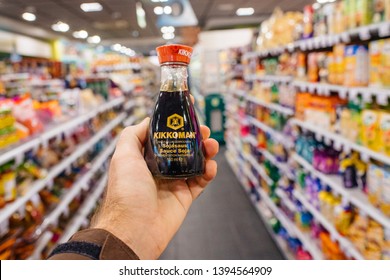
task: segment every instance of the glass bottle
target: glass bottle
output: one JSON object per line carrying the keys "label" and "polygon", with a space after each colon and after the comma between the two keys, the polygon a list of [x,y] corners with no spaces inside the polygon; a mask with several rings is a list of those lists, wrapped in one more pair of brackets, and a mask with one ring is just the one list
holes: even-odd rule
{"label": "glass bottle", "polygon": [[156,177],[172,179],[188,178],[204,174],[205,161],[203,151],[203,146],[202,137],[198,120],[193,103],[191,101],[187,82],[188,76],[187,68],[192,54],[192,48],[184,45],[167,45],[156,48],[161,66],[161,86],[159,94],[150,123],[149,132],[144,154],[148,167],[152,174]]}

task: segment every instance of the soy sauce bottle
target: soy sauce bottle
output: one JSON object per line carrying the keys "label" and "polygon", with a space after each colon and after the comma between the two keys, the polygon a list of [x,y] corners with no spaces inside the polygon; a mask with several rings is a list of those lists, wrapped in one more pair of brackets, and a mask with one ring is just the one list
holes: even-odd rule
{"label": "soy sauce bottle", "polygon": [[155,177],[173,179],[188,178],[204,174],[205,162],[203,151],[203,146],[202,137],[199,124],[194,107],[191,101],[187,82],[188,76],[187,68],[191,58],[193,48],[178,44],[161,46],[156,49],[161,67],[161,86],[159,94],[150,123],[149,131],[144,156],[150,171]]}

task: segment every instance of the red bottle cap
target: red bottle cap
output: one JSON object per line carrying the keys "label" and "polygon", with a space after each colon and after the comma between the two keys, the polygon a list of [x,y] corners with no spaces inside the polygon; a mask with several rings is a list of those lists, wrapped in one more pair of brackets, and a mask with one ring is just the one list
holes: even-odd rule
{"label": "red bottle cap", "polygon": [[191,59],[193,48],[188,46],[176,44],[171,44],[173,45],[166,45],[158,47],[156,49],[158,56],[160,64],[168,62],[180,62],[184,63],[189,64]]}

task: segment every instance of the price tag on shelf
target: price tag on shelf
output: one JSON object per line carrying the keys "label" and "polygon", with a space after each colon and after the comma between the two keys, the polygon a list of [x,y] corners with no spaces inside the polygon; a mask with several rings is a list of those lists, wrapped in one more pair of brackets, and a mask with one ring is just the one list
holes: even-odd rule
{"label": "price tag on shelf", "polygon": [[351,152],[351,148],[346,142],[343,146],[343,151],[348,154]]}
{"label": "price tag on shelf", "polygon": [[87,191],[89,189],[89,185],[87,181],[86,183],[82,184],[82,188],[81,186],[82,190]]}
{"label": "price tag on shelf", "polygon": [[358,90],[355,88],[350,88],[349,91],[349,100],[354,101],[356,101],[358,96]]}
{"label": "price tag on shelf", "polygon": [[345,99],[347,98],[347,90],[346,88],[342,88],[342,87],[338,90],[338,94],[340,98]]}
{"label": "price tag on shelf", "polygon": [[335,139],[333,143],[333,148],[338,151],[339,151],[341,150],[343,146],[341,142],[337,139]]}
{"label": "price tag on shelf", "polygon": [[372,99],[371,92],[368,90],[364,90],[366,91],[362,91],[363,102],[364,101],[366,103],[372,103]]}
{"label": "price tag on shelf", "polygon": [[341,39],[340,41],[345,43],[349,43],[350,41],[350,36],[348,32],[344,32],[340,35]]}
{"label": "price tag on shelf", "polygon": [[300,42],[300,48],[302,51],[306,51],[307,47],[306,41],[308,40],[304,40]]}
{"label": "price tag on shelf", "polygon": [[0,236],[3,236],[8,233],[9,229],[9,219],[6,219],[0,223]]}
{"label": "price tag on shelf", "polygon": [[362,26],[364,27],[360,27],[359,32],[359,38],[364,41],[367,40],[371,39],[371,36],[370,31],[368,27]]}
{"label": "price tag on shelf", "polygon": [[332,143],[331,139],[330,139],[326,137],[324,137],[324,141],[326,145],[330,146]]}
{"label": "price tag on shelf", "polygon": [[24,159],[24,155],[26,154],[22,153],[18,153],[15,157],[15,162],[16,166],[20,166],[18,165],[22,164],[22,163]]}
{"label": "price tag on shelf", "polygon": [[390,24],[387,22],[385,22],[381,24],[379,28],[379,36],[382,37],[386,37],[390,36]]}
{"label": "price tag on shelf", "polygon": [[315,139],[318,141],[322,141],[322,135],[318,133],[315,133]]}
{"label": "price tag on shelf", "polygon": [[46,187],[50,190],[54,189],[53,188],[54,183],[53,185],[53,179],[50,180],[47,180],[46,185]]}
{"label": "price tag on shelf", "polygon": [[18,209],[17,210],[17,211],[20,215],[21,217],[25,217],[26,207],[24,202],[22,205],[20,205]]}
{"label": "price tag on shelf", "polygon": [[328,46],[327,39],[329,37],[324,35],[320,37],[320,43],[321,47],[325,47],[324,48]]}
{"label": "price tag on shelf", "polygon": [[319,37],[315,37],[314,39],[314,43],[313,44],[315,48],[320,48],[321,46],[321,38]]}
{"label": "price tag on shelf", "polygon": [[361,160],[367,163],[371,162],[370,161],[370,157],[367,153],[361,152],[360,155]]}
{"label": "price tag on shelf", "polygon": [[386,105],[388,104],[388,100],[389,96],[384,92],[379,91],[376,97],[377,101],[379,105]]}
{"label": "price tag on shelf", "polygon": [[287,46],[287,48],[289,52],[293,52],[295,48],[295,47],[293,43],[289,43]]}

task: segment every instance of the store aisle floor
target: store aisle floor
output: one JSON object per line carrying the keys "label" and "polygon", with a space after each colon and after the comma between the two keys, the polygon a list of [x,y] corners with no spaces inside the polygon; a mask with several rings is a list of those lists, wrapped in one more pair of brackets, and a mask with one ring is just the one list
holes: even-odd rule
{"label": "store aisle floor", "polygon": [[227,162],[224,153],[226,149],[221,149],[216,159],[218,163],[218,174],[215,180],[210,184],[206,190],[193,205],[184,223],[160,259],[222,259],[270,259],[274,260],[283,259],[282,255],[268,233],[265,227],[251,203],[247,195],[243,190]]}

